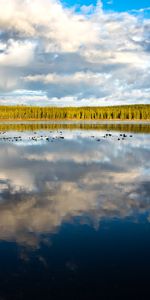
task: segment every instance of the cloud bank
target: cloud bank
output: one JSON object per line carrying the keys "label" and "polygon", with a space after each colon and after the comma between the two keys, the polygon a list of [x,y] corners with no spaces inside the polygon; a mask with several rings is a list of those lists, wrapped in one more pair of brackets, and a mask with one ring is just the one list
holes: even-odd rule
{"label": "cloud bank", "polygon": [[136,12],[122,12],[104,11],[100,0],[95,7],[93,5],[80,7],[78,12],[73,8],[66,8],[60,1],[50,0],[0,0],[0,74],[1,78],[0,85],[0,104],[13,104],[18,103],[40,105],[106,105],[117,104],[150,103],[150,18],[144,18],[143,10]]}

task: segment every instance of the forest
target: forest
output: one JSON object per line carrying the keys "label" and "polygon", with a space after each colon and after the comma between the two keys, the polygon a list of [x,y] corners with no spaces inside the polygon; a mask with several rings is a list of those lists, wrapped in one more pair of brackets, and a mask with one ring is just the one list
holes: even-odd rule
{"label": "forest", "polygon": [[48,106],[50,107],[26,106],[21,105],[15,106],[0,106],[0,120],[150,120],[150,105],[145,105],[139,104],[141,105],[124,105],[120,106],[90,107],[54,107]]}

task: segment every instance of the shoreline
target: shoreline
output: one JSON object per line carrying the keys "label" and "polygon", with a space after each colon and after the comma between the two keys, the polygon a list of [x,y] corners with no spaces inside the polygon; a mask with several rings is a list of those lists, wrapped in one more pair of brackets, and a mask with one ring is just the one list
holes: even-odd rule
{"label": "shoreline", "polygon": [[35,122],[42,123],[40,122],[48,123],[63,122],[67,123],[67,122],[71,123],[75,122],[76,123],[89,123],[87,122],[94,123],[105,123],[105,122],[109,123],[113,122],[118,123],[150,123],[150,119],[131,119],[133,120],[125,119],[90,119],[0,119],[0,123],[7,123],[5,122],[12,123],[19,123],[24,122],[22,123],[28,122],[32,122],[37,123]]}

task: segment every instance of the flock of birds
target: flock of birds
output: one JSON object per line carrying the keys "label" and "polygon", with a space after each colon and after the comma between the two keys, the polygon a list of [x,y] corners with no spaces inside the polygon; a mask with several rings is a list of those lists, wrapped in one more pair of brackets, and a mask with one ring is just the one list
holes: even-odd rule
{"label": "flock of birds", "polygon": [[[36,142],[39,141],[53,141],[57,138],[62,139],[64,139],[64,136],[62,136],[62,131],[60,131],[60,136],[56,137],[44,135],[38,135],[37,131],[36,133],[35,131],[31,137],[29,134],[28,139],[30,141]],[[23,136],[19,135],[13,136],[4,136],[8,133],[4,131],[5,132],[0,132],[0,141],[7,142],[20,142],[24,140]],[[52,133],[52,131],[49,132]],[[27,140],[27,135],[26,138]]]}
{"label": "flock of birds", "polygon": [[[31,137],[29,134],[28,139],[28,140],[34,142],[43,141],[52,142],[55,140],[64,140],[65,138],[62,131],[57,131],[57,135],[53,136],[53,131],[48,132],[52,135],[41,135],[37,133],[39,132],[33,132],[33,134]],[[102,141],[100,140],[102,139],[106,139],[114,137],[119,141],[122,140],[124,140],[129,137],[133,137],[134,136],[130,134],[128,135],[124,133],[120,133],[119,136],[113,135],[113,134],[109,132],[110,133],[105,133],[101,138],[97,138],[99,137],[92,135],[93,136],[89,136],[94,139],[98,142]],[[20,142],[24,140],[23,136],[19,135],[13,136],[7,136],[7,134],[8,132],[3,131],[5,132],[0,132],[0,141],[5,142]],[[26,138],[27,140],[27,137]]]}
{"label": "flock of birds", "polygon": [[[128,135],[124,133],[123,134],[121,133],[120,133],[118,138],[117,136],[118,141],[121,140],[125,140],[125,138],[129,137],[133,137],[133,135],[129,134],[131,135]],[[104,138],[112,137],[113,135],[109,133],[110,134],[106,133],[103,137]],[[97,139],[97,141],[100,141],[100,139]],[[94,137],[93,135],[92,137]]]}

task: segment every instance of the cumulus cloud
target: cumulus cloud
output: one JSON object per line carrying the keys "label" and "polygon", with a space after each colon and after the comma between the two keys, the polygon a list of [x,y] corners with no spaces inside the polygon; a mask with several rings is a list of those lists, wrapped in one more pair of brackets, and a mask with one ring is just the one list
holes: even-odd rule
{"label": "cumulus cloud", "polygon": [[27,65],[31,62],[33,58],[34,48],[34,44],[28,41],[23,42],[11,40],[9,40],[7,44],[7,46],[6,47],[4,43],[3,46],[5,50],[6,51],[1,52],[0,55],[0,63],[1,67],[5,66],[12,67],[19,67],[23,66],[23,67]]}
{"label": "cumulus cloud", "polygon": [[[77,13],[74,8],[65,8],[61,2],[54,0],[0,0],[1,11],[0,12],[0,74],[2,78],[0,85],[1,95],[0,94],[1,103],[11,103],[11,97],[17,104],[21,100],[28,104],[36,101],[36,95],[26,101],[21,99],[30,91],[35,91],[44,95],[43,102],[39,97],[35,103],[45,105],[49,104],[64,105],[94,105],[134,103],[149,103],[150,59],[150,22],[149,18],[144,18],[143,11],[134,12],[122,12],[104,11],[100,0],[96,6],[82,6]],[[17,90],[22,91],[20,98],[13,98]],[[13,93],[8,100],[5,94],[8,91]]]}

